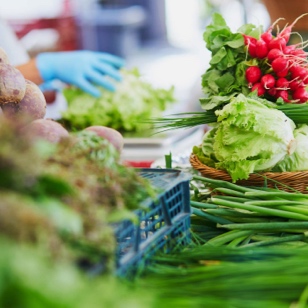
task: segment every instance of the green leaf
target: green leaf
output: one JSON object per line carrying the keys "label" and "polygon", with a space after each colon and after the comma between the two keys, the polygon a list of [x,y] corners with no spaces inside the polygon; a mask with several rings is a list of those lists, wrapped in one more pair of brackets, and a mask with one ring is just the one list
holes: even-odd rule
{"label": "green leaf", "polygon": [[232,73],[227,73],[221,76],[216,80],[216,84],[221,88],[223,89],[228,88],[234,83],[235,79]]}
{"label": "green leaf", "polygon": [[227,49],[226,51],[225,47],[221,47],[219,51],[213,56],[209,63],[212,65],[214,65],[219,63],[225,58],[227,54]]}

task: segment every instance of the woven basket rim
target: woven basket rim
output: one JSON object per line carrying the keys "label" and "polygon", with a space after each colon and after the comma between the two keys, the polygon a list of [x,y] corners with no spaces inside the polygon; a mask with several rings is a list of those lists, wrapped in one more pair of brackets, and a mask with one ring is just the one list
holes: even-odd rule
{"label": "woven basket rim", "polygon": [[[290,185],[292,188],[292,183],[296,182],[297,183],[307,183],[306,185],[308,186],[308,171],[296,171],[292,172],[267,172],[251,173],[248,178],[249,179],[243,180],[239,180],[235,183],[257,182],[264,183],[265,179],[267,179],[279,182],[285,185]],[[192,153],[190,156],[190,163],[194,169],[200,171],[202,175],[206,174],[210,175],[214,178],[224,179],[227,181],[232,181],[231,177],[227,171],[217,169],[206,165],[202,163],[196,155]]]}

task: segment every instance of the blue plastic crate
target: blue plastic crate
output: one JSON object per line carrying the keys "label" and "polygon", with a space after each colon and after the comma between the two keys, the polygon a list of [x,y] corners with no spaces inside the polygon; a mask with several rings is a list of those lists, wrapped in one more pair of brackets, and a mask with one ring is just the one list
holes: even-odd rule
{"label": "blue plastic crate", "polygon": [[115,229],[115,233],[118,243],[116,252],[117,266],[116,275],[123,276],[134,273],[139,268],[147,264],[149,258],[159,251],[167,252],[172,248],[178,245],[187,245],[190,240],[190,200],[189,183],[191,176],[179,170],[173,169],[140,169],[140,175],[145,178],[149,179],[153,185],[164,190],[158,197],[157,201],[149,200],[145,201],[148,210],[140,210],[136,211],[139,218],[139,224],[134,224],[130,221],[124,221],[117,225]]}

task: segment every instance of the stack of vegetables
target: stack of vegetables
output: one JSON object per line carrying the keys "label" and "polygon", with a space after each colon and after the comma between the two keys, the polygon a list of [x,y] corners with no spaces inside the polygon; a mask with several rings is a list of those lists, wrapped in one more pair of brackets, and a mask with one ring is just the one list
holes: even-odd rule
{"label": "stack of vegetables", "polygon": [[204,40],[212,55],[209,66],[202,77],[202,88],[205,95],[200,99],[201,107],[206,111],[182,117],[157,119],[157,127],[168,129],[173,128],[180,128],[203,124],[207,124],[213,128],[204,135],[201,145],[196,145],[193,152],[203,164],[217,169],[224,170],[232,177],[232,181],[248,179],[250,173],[265,171],[303,171],[308,170],[307,160],[308,128],[308,93],[306,88],[308,83],[308,65],[304,49],[305,42],[295,45],[287,45],[293,25],[287,26],[279,32],[273,24],[265,33],[261,26],[257,27],[251,24],[244,25],[235,34],[230,30],[222,16],[216,13],[211,24],[207,26],[204,35]]}
{"label": "stack of vegetables", "polygon": [[[88,127],[81,131],[69,133],[63,126],[52,120],[44,119],[46,104],[44,96],[37,86],[24,78],[20,72],[9,64],[5,52],[0,50],[0,100],[2,113],[0,115],[0,228],[1,232],[0,241],[0,307],[92,307],[98,302],[109,304],[117,301],[117,298],[101,292],[98,288],[105,289],[114,287],[130,297],[126,288],[112,279],[97,281],[97,286],[90,282],[89,276],[101,273],[113,273],[116,265],[116,241],[112,224],[121,222],[126,219],[132,220],[137,219],[134,209],[140,209],[145,199],[155,197],[158,193],[148,180],[140,176],[137,170],[125,166],[120,163],[120,154],[124,138],[116,131],[107,127],[97,126]],[[139,300],[132,299],[132,306],[138,305]]]}

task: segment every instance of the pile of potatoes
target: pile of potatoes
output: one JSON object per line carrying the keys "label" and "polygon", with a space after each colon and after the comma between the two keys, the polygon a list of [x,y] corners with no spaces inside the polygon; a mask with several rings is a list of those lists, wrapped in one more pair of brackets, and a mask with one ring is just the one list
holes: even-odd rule
{"label": "pile of potatoes", "polygon": [[[3,117],[16,123],[20,126],[20,132],[26,136],[34,139],[41,138],[52,143],[56,143],[62,138],[68,137],[70,134],[61,124],[51,119],[45,119],[47,105],[44,94],[36,84],[29,80],[25,79],[21,72],[16,68],[10,64],[6,52],[0,48],[0,105]],[[98,135],[108,140],[115,146],[118,151],[121,151],[123,147],[123,136],[117,131],[107,127],[97,125],[86,128],[86,129],[94,132]]]}

